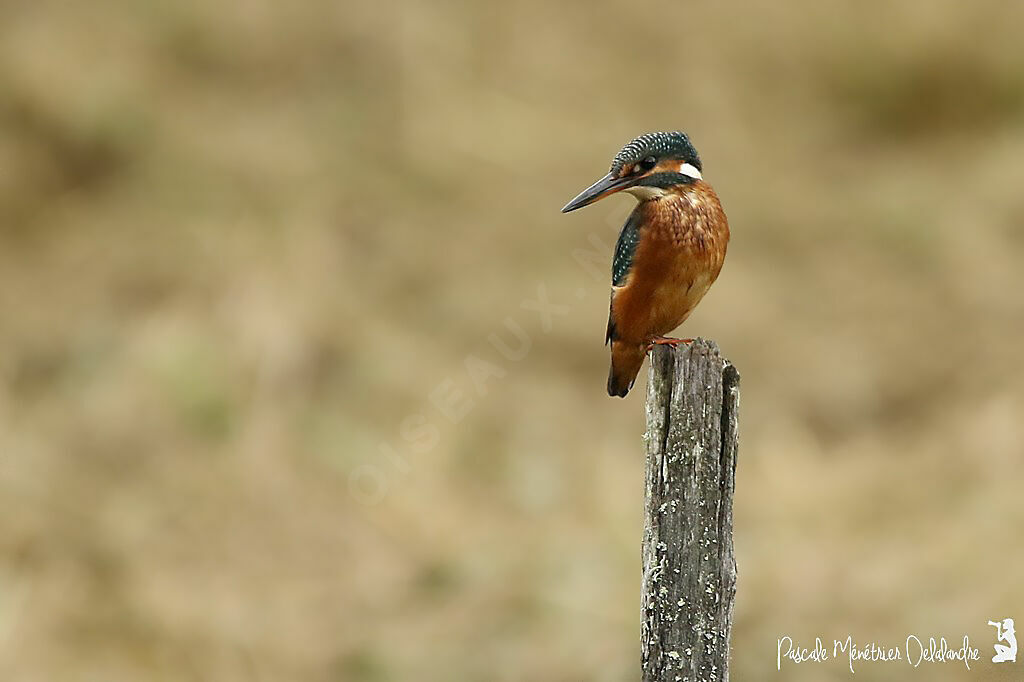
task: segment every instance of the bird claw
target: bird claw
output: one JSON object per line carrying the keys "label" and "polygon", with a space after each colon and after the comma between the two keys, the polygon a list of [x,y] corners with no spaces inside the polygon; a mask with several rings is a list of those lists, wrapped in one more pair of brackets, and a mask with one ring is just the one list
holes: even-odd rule
{"label": "bird claw", "polygon": [[692,343],[695,339],[689,338],[683,339],[667,337],[656,337],[651,339],[646,349],[648,353],[657,345],[667,345],[675,349],[679,344],[688,345]]}

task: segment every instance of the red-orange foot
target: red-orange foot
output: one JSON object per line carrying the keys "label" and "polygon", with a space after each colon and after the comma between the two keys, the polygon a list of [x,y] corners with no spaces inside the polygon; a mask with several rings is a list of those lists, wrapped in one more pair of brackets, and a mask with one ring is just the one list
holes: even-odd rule
{"label": "red-orange foot", "polygon": [[658,336],[651,339],[647,347],[647,353],[656,345],[667,345],[674,348],[681,344],[687,345],[693,342],[695,340],[691,338],[682,339],[669,337],[662,337]]}

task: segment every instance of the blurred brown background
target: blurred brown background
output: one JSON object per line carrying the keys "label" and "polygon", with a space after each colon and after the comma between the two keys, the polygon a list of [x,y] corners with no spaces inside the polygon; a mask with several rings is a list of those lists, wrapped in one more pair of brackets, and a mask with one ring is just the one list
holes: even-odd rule
{"label": "blurred brown background", "polygon": [[[901,646],[907,635],[970,637],[983,658],[973,666],[860,664],[857,679],[1019,679],[1024,664],[992,666],[993,618],[1023,617],[1024,279],[1024,4],[1003,2],[801,3],[433,3],[16,2],[0,5],[0,680],[620,681],[637,678],[644,372],[625,402],[604,395],[609,249],[633,199],[618,196],[567,217],[558,208],[603,173],[616,149],[638,133],[672,128],[689,131],[731,219],[734,237],[722,277],[681,333],[715,338],[744,376],[735,530],[740,576],[733,647],[735,679],[849,679],[843,663],[775,668],[776,638],[846,637]],[[514,330],[530,340],[520,359],[503,358],[488,336],[519,346]],[[533,309],[539,290],[560,308],[547,320]],[[598,277],[574,256],[597,252]]]}

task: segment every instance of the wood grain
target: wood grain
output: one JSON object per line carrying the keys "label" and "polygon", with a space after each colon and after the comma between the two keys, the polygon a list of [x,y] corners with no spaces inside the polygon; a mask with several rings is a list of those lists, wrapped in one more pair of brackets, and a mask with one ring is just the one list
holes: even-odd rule
{"label": "wood grain", "polygon": [[647,405],[645,518],[643,543],[642,681],[649,682],[728,680],[729,651],[736,580],[732,511],[738,438],[739,373],[720,353],[715,343],[698,338],[690,346],[657,346],[652,353]]}

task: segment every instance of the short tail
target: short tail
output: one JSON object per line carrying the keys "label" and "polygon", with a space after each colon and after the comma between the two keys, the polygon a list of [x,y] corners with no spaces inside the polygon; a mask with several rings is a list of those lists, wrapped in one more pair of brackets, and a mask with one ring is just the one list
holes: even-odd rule
{"label": "short tail", "polygon": [[633,385],[643,363],[646,353],[645,345],[635,345],[613,340],[611,348],[611,363],[608,380],[607,389],[610,396],[625,397]]}

